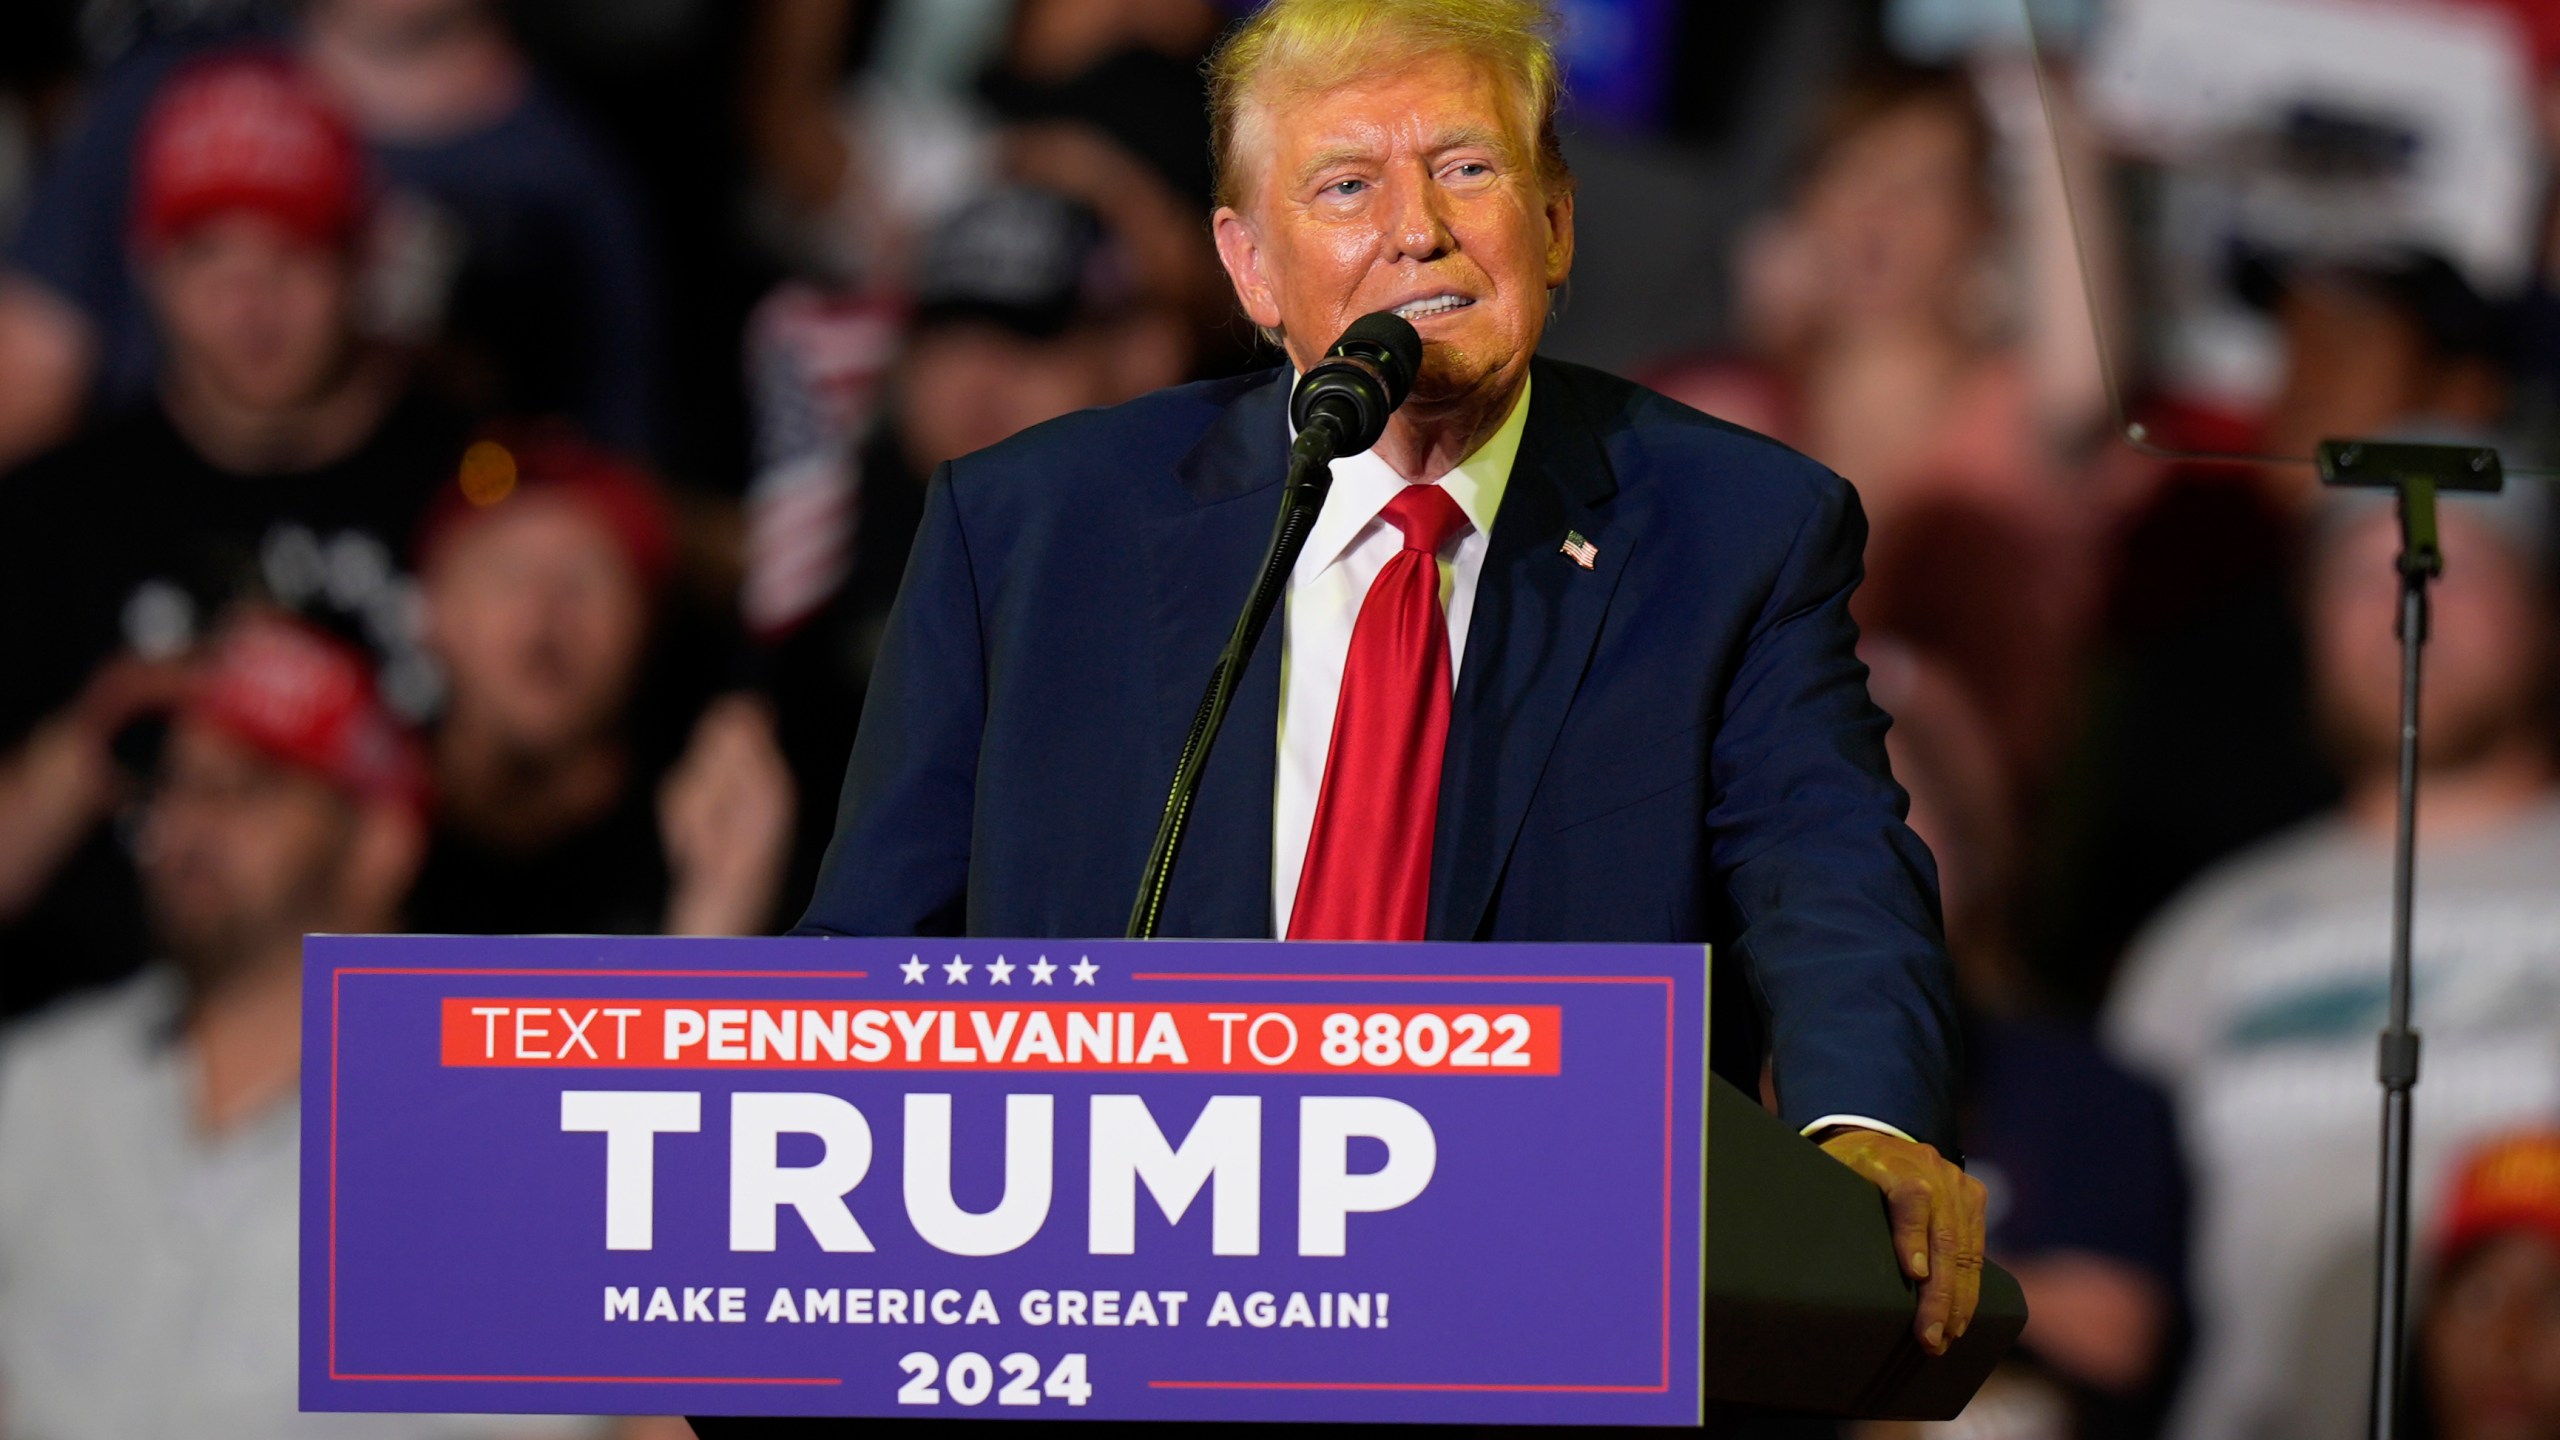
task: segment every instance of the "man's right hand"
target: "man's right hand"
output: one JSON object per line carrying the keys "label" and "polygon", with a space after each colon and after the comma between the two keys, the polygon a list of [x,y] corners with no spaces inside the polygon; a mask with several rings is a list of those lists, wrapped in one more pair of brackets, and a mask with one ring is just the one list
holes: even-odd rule
{"label": "man's right hand", "polygon": [[1966,1331],[1977,1305],[1985,1262],[1986,1194],[1983,1186],[1930,1146],[1880,1131],[1847,1127],[1821,1141],[1821,1148],[1882,1190],[1886,1198],[1896,1255],[1906,1275],[1922,1284],[1914,1332],[1931,1355],[1942,1354]]}

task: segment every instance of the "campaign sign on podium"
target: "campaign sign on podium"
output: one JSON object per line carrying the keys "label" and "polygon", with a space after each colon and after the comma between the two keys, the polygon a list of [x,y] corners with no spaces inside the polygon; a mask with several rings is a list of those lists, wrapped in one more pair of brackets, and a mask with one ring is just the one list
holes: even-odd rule
{"label": "campaign sign on podium", "polygon": [[1700,1418],[1706,957],[1699,947],[1093,942],[314,937],[306,944],[301,1397],[309,1410],[1692,1424]]}

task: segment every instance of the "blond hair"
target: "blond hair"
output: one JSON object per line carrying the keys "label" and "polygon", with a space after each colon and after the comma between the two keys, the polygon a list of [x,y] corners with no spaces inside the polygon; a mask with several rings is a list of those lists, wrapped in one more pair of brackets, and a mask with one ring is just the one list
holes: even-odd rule
{"label": "blond hair", "polygon": [[1507,82],[1533,140],[1537,173],[1552,194],[1572,185],[1555,123],[1564,88],[1553,42],[1554,19],[1545,0],[1272,0],[1224,40],[1207,64],[1217,204],[1240,208],[1243,196],[1242,132],[1254,109],[1278,90],[1302,94],[1328,88],[1366,70],[1453,51],[1474,58]]}

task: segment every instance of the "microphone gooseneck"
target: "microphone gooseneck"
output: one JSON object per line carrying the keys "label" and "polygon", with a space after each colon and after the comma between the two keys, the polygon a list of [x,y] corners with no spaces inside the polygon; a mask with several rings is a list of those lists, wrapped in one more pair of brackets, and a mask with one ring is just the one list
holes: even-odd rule
{"label": "microphone gooseneck", "polygon": [[1152,938],[1157,932],[1174,865],[1209,754],[1237,686],[1330,490],[1332,460],[1375,446],[1393,412],[1408,397],[1421,365],[1422,343],[1412,324],[1388,312],[1377,312],[1354,322],[1320,361],[1299,379],[1290,397],[1290,417],[1297,430],[1274,531],[1254,585],[1227,644],[1216,661],[1184,743],[1125,934],[1131,938]]}

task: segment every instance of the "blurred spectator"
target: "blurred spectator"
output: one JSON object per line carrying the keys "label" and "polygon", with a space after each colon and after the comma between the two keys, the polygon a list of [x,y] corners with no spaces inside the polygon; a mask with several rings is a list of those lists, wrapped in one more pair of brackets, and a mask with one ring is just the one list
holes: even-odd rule
{"label": "blurred spectator", "polygon": [[[2193,1437],[2329,1435],[2357,1428],[2364,1403],[2377,1142],[2372,1042],[2385,1010],[2397,733],[2397,526],[2385,499],[2338,501],[2321,516],[2303,596],[2318,722],[2348,785],[2343,806],[2212,870],[2149,926],[2127,962],[2105,1021],[2118,1052],[2168,1085],[2177,1099],[2198,1179],[2200,1351],[2176,1433]],[[2547,495],[2521,488],[2499,497],[2448,497],[2440,513],[2447,572],[2438,587],[2426,663],[2415,966],[2417,1005],[2430,1046],[2417,1100],[2415,1169],[2421,1194],[2438,1188],[2446,1159],[2486,1130],[2560,1112],[2560,835],[2548,706],[2557,668]]]}
{"label": "blurred spectator", "polygon": [[[1188,368],[1185,329],[1172,317],[1135,302],[1126,254],[1089,208],[1039,189],[1011,188],[992,193],[956,214],[934,237],[923,258],[911,331],[885,380],[877,370],[887,341],[875,330],[867,345],[843,345],[854,324],[886,322],[851,310],[826,323],[813,296],[783,297],[760,318],[758,370],[769,458],[759,489],[745,607],[752,626],[775,643],[771,662],[784,742],[801,786],[803,823],[794,890],[809,877],[832,829],[835,801],[869,673],[923,508],[925,484],[940,464],[1078,408],[1117,403],[1179,380]],[[887,412],[871,423],[873,390],[885,389]]]}
{"label": "blurred spectator", "polygon": [[[599,437],[631,447],[649,440],[657,329],[648,248],[625,184],[588,137],[543,91],[484,0],[310,0],[280,39],[352,118],[379,168],[386,192],[367,242],[367,325],[381,336],[433,344],[434,371],[463,398],[497,411],[574,413]],[[237,27],[193,30],[137,49],[95,80],[76,128],[49,164],[0,272],[0,464],[20,457],[70,429],[88,406],[128,403],[153,385],[160,345],[124,244],[137,137],[164,81],[195,56],[242,46]]]}
{"label": "blurred spectator", "polygon": [[1853,481],[1874,528],[1875,581],[1858,596],[1861,624],[1921,637],[1959,668],[1996,721],[2006,767],[2030,787],[2044,775],[2064,721],[2092,596],[2093,518],[2063,487],[2062,440],[2090,424],[2093,396],[2048,396],[2002,300],[1997,260],[2005,253],[1995,173],[1996,137],[1971,84],[1960,72],[1896,68],[1872,72],[1841,91],[1824,117],[1792,206],[1764,229],[1744,258],[1739,286],[1751,359],[1674,364],[1652,378],[1674,397],[1795,444]]}
{"label": "blurred spectator", "polygon": [[130,869],[102,822],[119,799],[111,745],[139,695],[132,666],[99,668],[118,654],[153,661],[178,653],[227,601],[251,592],[349,617],[386,654],[404,645],[413,590],[397,569],[417,516],[460,450],[460,423],[410,389],[398,360],[358,336],[358,246],[369,190],[362,156],[344,122],[281,62],[244,57],[191,67],[174,79],[145,126],[133,206],[133,251],[167,359],[155,390],[134,410],[101,418],[83,437],[0,481],[0,664],[11,677],[0,712],[0,924],[0,1014],[20,1009],[71,983],[117,975],[141,958]]}
{"label": "blurred spectator", "polygon": [[1209,178],[1205,94],[1197,69],[1226,17],[1211,0],[943,0],[942,4],[767,0],[750,43],[749,118],[767,188],[783,203],[796,236],[785,244],[801,270],[825,281],[857,280],[873,290],[900,290],[932,230],[999,175],[1071,194],[1103,213],[1131,250],[1150,296],[1211,323],[1225,317],[1225,288],[1206,239]]}
{"label": "blurred spectator", "polygon": [[1968,1170],[1989,1190],[1989,1253],[2020,1280],[2031,1316],[2019,1350],[1948,1434],[1992,1434],[2011,1440],[2082,1440],[2154,1434],[2178,1368],[2183,1326],[2187,1199],[2176,1129],[2166,1096],[2110,1061],[2083,1032],[2043,1015],[2019,959],[2011,921],[2022,841],[1995,736],[1958,676],[1923,652],[1881,636],[1861,645],[1876,700],[1894,719],[1887,740],[1894,773],[1911,795],[1910,823],[1935,856],[1951,956],[1955,959],[1967,1057],[1962,1120]]}
{"label": "blurred spectator", "polygon": [[559,432],[523,431],[475,442],[426,527],[420,548],[425,640],[447,674],[448,696],[432,745],[441,812],[433,844],[406,912],[409,928],[432,933],[610,933],[755,934],[769,928],[792,830],[792,788],[762,704],[735,696],[715,703],[699,722],[685,755],[659,780],[630,731],[674,546],[668,514],[655,482],[620,460]]}
{"label": "blurred spectator", "polygon": [[1231,290],[1207,239],[1211,202],[1210,145],[1201,65],[1224,19],[1210,0],[1021,0],[1002,65],[984,78],[980,89],[1005,125],[998,136],[999,165],[1008,179],[1068,196],[1091,207],[1123,248],[1136,292],[1150,304],[1188,321],[1192,331],[1185,364],[1221,374],[1256,362],[1252,333],[1236,316]]}
{"label": "blurred spectator", "polygon": [[[2446,258],[2424,251],[2392,251],[2349,262],[2286,263],[2279,257],[2251,254],[2240,264],[2241,297],[2275,314],[2284,338],[2287,368],[2263,426],[2260,453],[2296,459],[2312,456],[2321,440],[2339,437],[2387,437],[2460,443],[2487,440],[2509,403],[2506,363],[2512,350],[2506,320]],[[2308,503],[2317,493],[2311,468],[2297,464],[2269,469],[2264,477],[2289,503]]]}
{"label": "blurred spectator", "polygon": [[[2206,865],[2314,812],[2336,798],[2337,777],[2315,743],[2294,577],[2304,515],[2319,493],[2311,467],[2185,464],[2155,468],[2116,524],[2095,691],[2099,701],[2076,765],[2077,787],[2068,804],[2080,827],[2047,901],[2057,918],[2056,950],[2085,957],[2093,977],[2153,910]],[[2203,428],[2154,414],[2150,434],[2164,446],[2308,457],[2320,439],[2349,436],[2472,443],[2489,439],[2506,391],[2501,318],[2444,259],[2417,252],[2381,252],[2352,263],[2247,253],[2234,271],[2246,296],[2281,322],[2287,363],[2269,411],[2242,424]]]}
{"label": "blurred spectator", "polygon": [[1757,235],[1738,272],[1747,361],[1669,369],[1662,378],[1679,398],[1787,440],[1853,480],[1879,529],[1923,493],[1957,493],[2053,515],[2058,504],[2054,417],[2040,408],[2039,380],[2009,341],[2015,322],[2004,310],[1996,265],[2002,236],[1995,170],[1997,138],[1968,79],[1953,70],[1891,69],[1869,72],[1836,95],[1818,128],[1792,204]]}
{"label": "blurred spectator", "polygon": [[918,483],[939,465],[1075,409],[1115,403],[1179,381],[1191,357],[1177,323],[1145,305],[1135,283],[1135,258],[1095,211],[1073,200],[1032,188],[1010,188],[976,201],[938,232],[924,259],[916,291],[917,311],[897,377],[894,422],[907,474]]}
{"label": "blurred spectator", "polygon": [[2560,1440],[2560,1136],[2544,1129],[2499,1138],[2469,1157],[2441,1204],[2425,1265],[2424,1305],[2416,1336],[2417,1399],[2425,1414],[2413,1431],[2432,1440]]}
{"label": "blurred spectator", "polygon": [[915,246],[932,225],[987,182],[992,166],[986,118],[968,89],[1000,47],[1013,0],[949,0],[935,5],[883,0],[759,0],[747,38],[742,106],[759,184],[766,240],[796,273],[820,282],[893,289],[912,264]]}
{"label": "blurred spectator", "polygon": [[750,319],[746,344],[757,432],[755,477],[749,486],[742,608],[750,631],[769,640],[794,637],[774,655],[785,736],[803,783],[803,862],[822,848],[864,681],[933,465],[1071,409],[1114,402],[1242,361],[1252,348],[1208,241],[1208,148],[1200,60],[1223,20],[1209,0],[1026,0],[1013,5],[866,5],[843,0],[769,0],[754,31],[750,108],[769,188],[790,200],[801,276],[775,288]]}
{"label": "blurred spectator", "polygon": [[2032,516],[1971,500],[1946,496],[1913,503],[1870,534],[1864,580],[1851,605],[1862,628],[1901,636],[1939,656],[1980,706],[2004,771],[2015,777],[2011,801],[2026,815],[2052,771],[2076,713],[2095,585],[2084,542],[2038,526]]}
{"label": "blurred spectator", "polygon": [[1208,149],[1200,61],[1225,17],[1210,0],[1024,0],[1018,4],[857,4],[847,0],[769,0],[752,35],[749,106],[768,189],[788,199],[800,276],[775,288],[749,321],[746,349],[757,431],[755,477],[749,488],[742,609],[751,632],[778,645],[770,658],[785,741],[803,786],[800,880],[823,847],[865,680],[933,466],[1042,420],[1243,363],[1253,349],[1208,242]]}
{"label": "blurred spectator", "polygon": [[21,1436],[188,1434],[209,1437],[497,1434],[559,1429],[558,1422],[307,1416],[296,1413],[301,939],[309,931],[378,931],[392,924],[423,845],[424,779],[414,744],[379,700],[363,657],[274,614],[250,614],[223,632],[176,714],[142,839],[145,898],[159,966],[0,1038],[0,1428]]}
{"label": "blurred spectator", "polygon": [[2544,152],[2533,131],[2533,80],[2525,32],[2501,11],[2548,11],[2548,0],[2211,0],[2114,0],[2079,77],[2090,111],[2129,164],[2080,188],[2132,199],[2140,246],[2141,316],[2123,331],[2120,357],[2135,389],[2248,415],[2262,410],[2288,362],[2283,335],[2244,309],[2227,282],[2235,244],[2348,262],[2377,252],[2423,250],[2444,256],[2479,292],[2505,303],[2530,276],[2537,218],[2544,205]]}
{"label": "blurred spectator", "polygon": [[1578,246],[1573,278],[1558,304],[1542,348],[1553,355],[1628,374],[1668,353],[1730,346],[1736,333],[1731,276],[1747,228],[1780,200],[1824,98],[1877,42],[1873,0],[1743,0],[1655,6],[1635,0],[1594,0],[1566,8],[1562,46],[1569,91],[1561,122],[1567,157],[1575,174]]}
{"label": "blurred spectator", "polygon": [[658,329],[647,454],[674,483],[688,511],[687,579],[712,579],[710,559],[733,585],[734,518],[709,498],[734,499],[748,478],[750,419],[740,373],[740,336],[749,310],[774,281],[774,270],[747,221],[755,191],[749,139],[740,105],[746,43],[765,0],[495,0],[545,91],[583,122],[629,183],[647,245]]}

